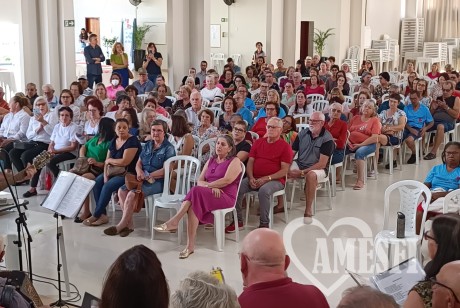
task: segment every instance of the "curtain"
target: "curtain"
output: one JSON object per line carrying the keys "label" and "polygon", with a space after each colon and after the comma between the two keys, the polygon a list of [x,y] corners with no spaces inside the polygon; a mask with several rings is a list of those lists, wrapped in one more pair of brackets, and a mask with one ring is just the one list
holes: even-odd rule
{"label": "curtain", "polygon": [[423,0],[422,10],[425,21],[425,42],[434,42],[441,41],[442,38],[460,38],[460,0]]}

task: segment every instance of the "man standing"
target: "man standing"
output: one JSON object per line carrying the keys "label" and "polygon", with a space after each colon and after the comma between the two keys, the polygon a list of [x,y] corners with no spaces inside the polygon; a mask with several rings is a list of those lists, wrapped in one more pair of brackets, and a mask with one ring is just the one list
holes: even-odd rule
{"label": "man standing", "polygon": [[138,94],[147,94],[151,91],[153,91],[155,86],[152,81],[151,82],[148,78],[147,71],[143,68],[139,68],[138,71],[139,79],[135,81],[134,81],[132,85],[138,90]]}
{"label": "man standing", "polygon": [[324,294],[316,287],[312,285],[304,285],[294,282],[287,275],[287,270],[290,264],[290,258],[286,253],[282,238],[276,231],[267,229],[259,229],[250,232],[243,240],[242,247],[240,254],[240,269],[242,274],[244,290],[238,300],[242,308],[262,307],[267,308],[290,307],[328,308],[329,306]]}
{"label": "man standing", "polygon": [[96,34],[91,34],[89,37],[89,45],[84,48],[84,55],[86,60],[87,66],[87,79],[89,88],[93,89],[93,84],[102,82],[102,67],[101,63],[105,61],[105,57],[103,52],[99,45],[97,45],[98,41],[98,38]]}
{"label": "man standing", "polygon": [[[238,228],[243,229],[242,209],[241,207],[243,198],[246,193],[252,191],[258,191],[258,195],[260,208],[260,221],[259,228],[269,228],[270,196],[275,192],[283,189],[285,184],[285,178],[292,160],[292,151],[288,143],[280,138],[282,131],[283,124],[281,118],[273,117],[268,120],[267,125],[267,137],[262,138],[255,140],[250,152],[246,171],[247,177],[243,179],[238,194],[236,208],[238,216]],[[226,228],[226,233],[232,233],[235,229],[235,221]]]}
{"label": "man standing", "polygon": [[48,105],[50,109],[54,108],[58,105],[59,101],[58,97],[55,94],[54,96],[55,91],[52,85],[50,84],[46,84],[42,86],[43,95],[47,98]]}
{"label": "man standing", "polygon": [[187,108],[185,111],[187,118],[188,122],[193,124],[196,127],[200,125],[200,121],[198,117],[198,113],[203,109],[202,104],[202,98],[200,93],[198,92],[193,92],[190,96],[191,107]]}
{"label": "man standing", "polygon": [[432,308],[442,308],[446,307],[459,308],[460,306],[460,261],[456,260],[448,263],[441,267],[441,269],[432,283]]}
{"label": "man standing", "polygon": [[[29,100],[29,103],[32,107],[34,104],[35,99],[38,97],[37,91],[37,88],[35,84],[33,83],[28,83],[26,86],[26,96]],[[1,105],[0,103],[0,107],[2,107]]]}
{"label": "man standing", "polygon": [[305,178],[305,183],[306,207],[304,215],[304,224],[312,224],[312,206],[319,180],[324,180],[328,174],[329,161],[334,151],[335,147],[333,136],[324,128],[325,118],[323,112],[313,112],[309,121],[309,128],[303,130],[299,133],[292,146],[294,152],[298,152],[298,157],[291,165],[288,177],[296,179],[301,178]]}
{"label": "man standing", "polygon": [[85,97],[93,95],[93,93],[92,89],[88,87],[88,83],[87,78],[85,75],[81,75],[78,79],[78,81],[80,84],[83,90],[83,91],[82,95]]}
{"label": "man standing", "polygon": [[200,82],[200,87],[201,89],[204,85],[204,81],[206,80],[207,70],[207,62],[203,60],[200,64],[200,68],[201,70],[195,75],[199,78]]}
{"label": "man standing", "polygon": [[436,131],[434,142],[431,152],[424,157],[425,160],[431,160],[435,158],[438,149],[444,138],[444,133],[453,130],[460,111],[460,98],[453,96],[454,86],[454,82],[446,81],[442,85],[442,96],[431,102],[430,108],[430,112],[433,116],[434,124],[432,128],[428,131]]}

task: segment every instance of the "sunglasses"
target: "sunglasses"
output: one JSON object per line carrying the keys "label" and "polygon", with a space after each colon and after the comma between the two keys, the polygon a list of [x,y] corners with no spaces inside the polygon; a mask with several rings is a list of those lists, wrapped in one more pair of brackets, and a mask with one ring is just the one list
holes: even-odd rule
{"label": "sunglasses", "polygon": [[455,293],[451,288],[437,281],[435,277],[431,277],[430,280],[433,286],[434,285],[438,285],[449,290],[452,294],[456,302],[456,303],[460,303],[460,302]]}

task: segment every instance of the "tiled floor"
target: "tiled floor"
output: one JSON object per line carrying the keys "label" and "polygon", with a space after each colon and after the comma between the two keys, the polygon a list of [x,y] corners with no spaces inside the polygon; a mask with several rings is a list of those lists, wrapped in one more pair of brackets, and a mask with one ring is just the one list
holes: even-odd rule
{"label": "tiled floor", "polygon": [[[213,267],[222,267],[226,282],[234,288],[238,294],[242,292],[242,280],[239,270],[238,245],[234,240],[234,235],[228,235],[223,252],[217,252],[216,243],[212,230],[199,229],[196,252],[186,260],[179,260],[178,255],[183,247],[178,245],[176,235],[157,234],[155,241],[151,241],[147,220],[143,213],[138,213],[135,220],[136,231],[126,238],[104,236],[102,232],[105,227],[86,227],[67,219],[63,222],[70,280],[77,286],[81,294],[86,291],[96,295],[100,294],[102,283],[107,269],[120,253],[135,244],[143,244],[154,250],[161,260],[172,291],[176,289],[180,280],[196,269],[208,271]],[[331,307],[336,306],[341,297],[342,290],[355,285],[351,278],[344,276],[344,266],[363,273],[364,267],[358,268],[358,263],[366,265],[363,255],[367,251],[372,251],[372,244],[359,254],[359,246],[356,241],[347,243],[356,254],[343,262],[334,257],[333,236],[345,242],[349,238],[361,237],[358,223],[347,221],[348,225],[338,226],[326,236],[324,230],[316,226],[306,226],[298,224],[304,210],[304,205],[299,202],[297,192],[293,209],[289,213],[289,231],[296,230],[291,236],[285,233],[285,243],[290,243],[295,255],[288,250],[293,260],[287,272],[295,281],[302,283],[312,283],[304,273],[313,272],[313,277],[325,286],[322,289],[326,294]],[[368,180],[366,189],[354,192],[351,187],[355,180],[353,176],[347,176],[347,190],[338,192],[331,211],[319,211],[315,217],[324,225],[325,230],[329,229],[334,222],[345,217],[354,217],[365,221],[370,228],[373,237],[382,227],[384,190],[390,184],[399,180],[410,179],[423,180],[430,167],[441,162],[439,158],[433,161],[422,161],[421,165],[403,165],[403,171],[396,170],[392,176],[386,173],[381,164],[378,180]],[[56,265],[55,222],[50,213],[38,205],[44,196],[29,198],[31,203],[27,212],[29,225],[33,238],[32,248],[34,273],[50,277],[56,277]],[[0,233],[15,233],[15,211],[0,215]],[[54,298],[58,295],[55,289],[38,281],[35,285],[39,293],[49,298]],[[275,216],[274,228],[281,233],[286,229],[283,213]],[[241,238],[258,224],[257,216],[250,215],[250,225],[242,234]],[[325,207],[327,200],[323,191],[318,198],[318,209]],[[111,222],[118,222],[122,212],[110,212]],[[328,273],[328,266],[333,271],[336,262],[337,273]],[[21,196],[26,187],[18,187],[18,192]],[[319,246],[326,244],[326,250],[321,250]],[[326,290],[336,283],[334,290]],[[12,251],[16,247],[7,247]],[[324,266],[318,266],[322,261]]]}

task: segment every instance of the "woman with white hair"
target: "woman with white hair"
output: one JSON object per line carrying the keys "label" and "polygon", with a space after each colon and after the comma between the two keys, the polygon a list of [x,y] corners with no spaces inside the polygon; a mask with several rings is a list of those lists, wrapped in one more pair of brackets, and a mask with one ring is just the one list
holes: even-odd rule
{"label": "woman with white hair", "polygon": [[212,102],[214,101],[216,97],[222,97],[223,95],[221,89],[216,86],[216,82],[215,78],[212,74],[208,74],[206,77],[206,87],[201,90],[201,94],[203,99],[206,99]]}
{"label": "woman with white hair", "polygon": [[350,67],[348,63],[343,63],[341,66],[342,71],[346,72],[345,73],[346,78],[348,82],[353,79],[353,75],[350,69]]}
{"label": "woman with white hair", "polygon": [[219,280],[210,274],[201,271],[197,271],[192,273],[181,282],[179,288],[172,294],[171,303],[172,308],[202,307],[213,308],[239,308],[240,306],[235,291],[228,285],[219,282]]}
{"label": "woman with white hair", "polygon": [[350,121],[348,127],[350,134],[347,146],[347,153],[355,153],[355,157],[357,169],[357,181],[353,188],[355,190],[360,190],[364,188],[364,175],[365,160],[366,156],[376,151],[376,145],[378,141],[378,136],[381,131],[381,125],[376,113],[376,106],[372,100],[365,100],[361,108],[361,114],[353,117]]}
{"label": "woman with white hair", "polygon": [[[333,165],[342,162],[344,157],[344,150],[346,145],[347,131],[347,123],[340,119],[341,115],[343,111],[343,107],[340,103],[336,102],[329,106],[329,121],[325,122],[324,126],[331,134],[334,140],[336,146],[332,158],[331,164]],[[337,179],[341,179],[338,173],[337,175]]]}

